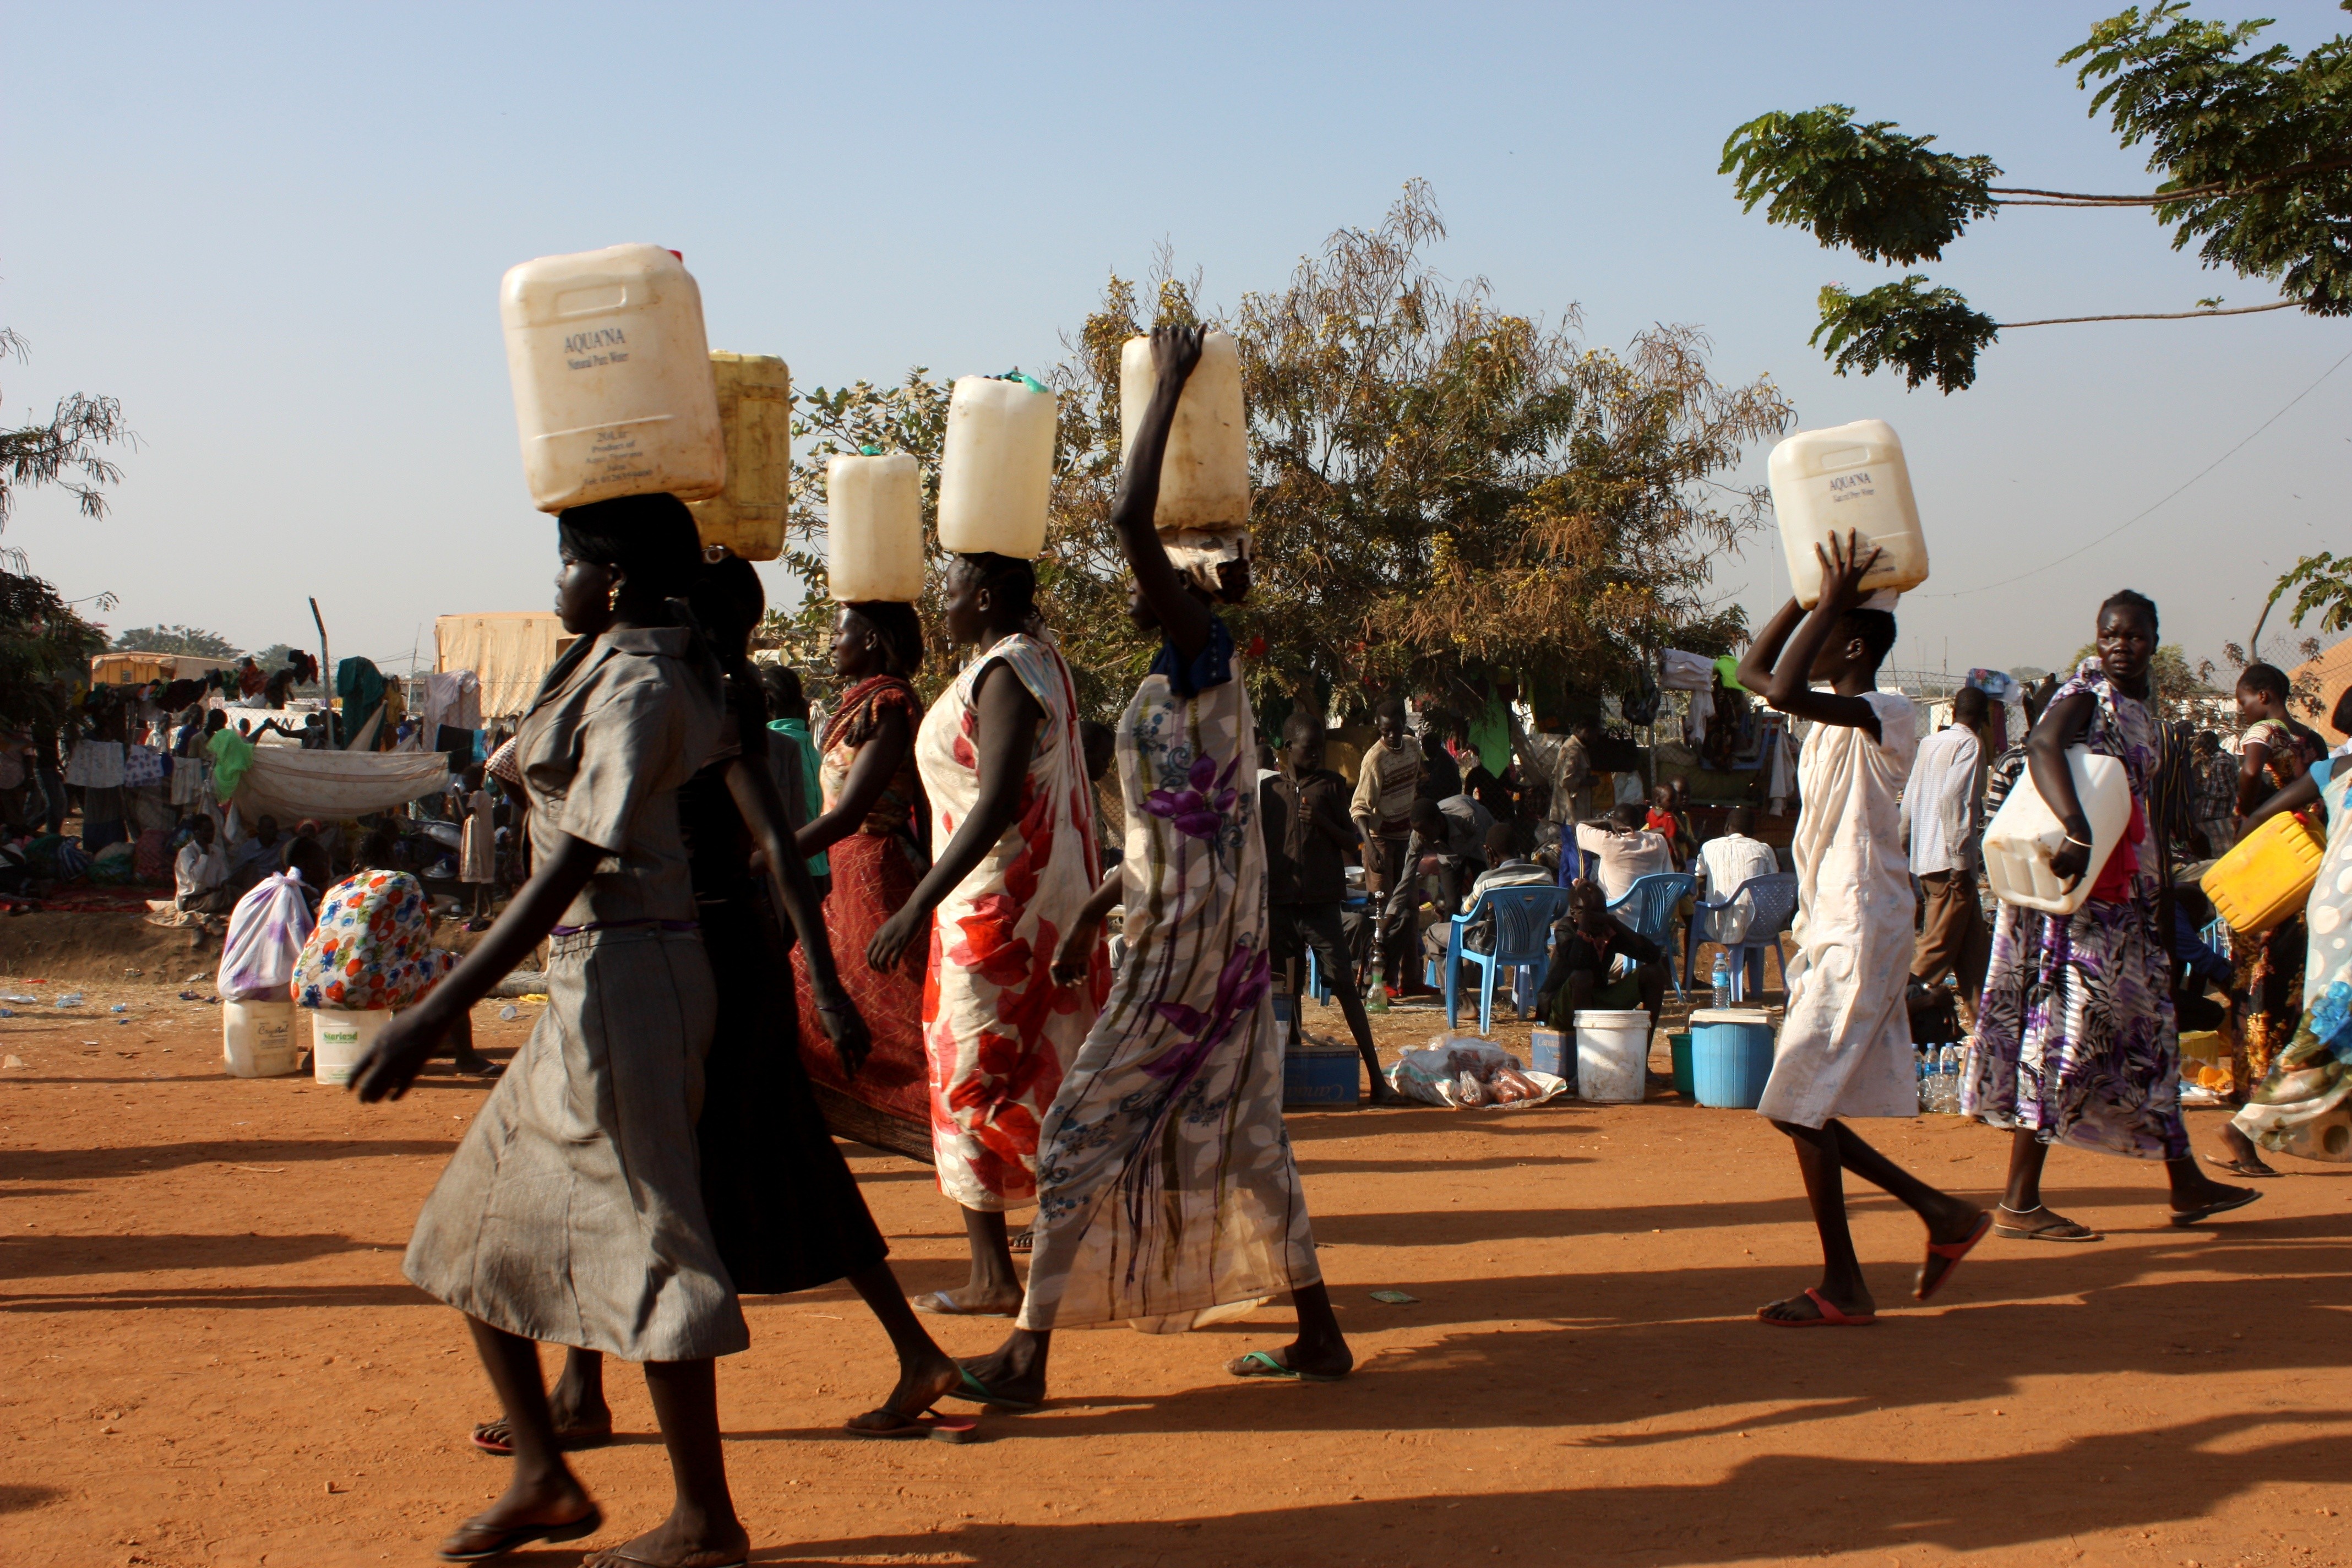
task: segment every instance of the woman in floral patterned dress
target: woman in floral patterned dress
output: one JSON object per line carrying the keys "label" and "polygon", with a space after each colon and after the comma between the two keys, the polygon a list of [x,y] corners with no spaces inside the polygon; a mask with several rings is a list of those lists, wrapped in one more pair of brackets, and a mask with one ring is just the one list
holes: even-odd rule
{"label": "woman in floral patterned dress", "polygon": [[1247,532],[1191,533],[1168,546],[1153,528],[1161,464],[1179,395],[1202,351],[1199,329],[1155,331],[1156,386],[1133,445],[1112,520],[1135,574],[1130,610],[1139,628],[1160,631],[1165,643],[1118,727],[1118,757],[1128,810],[1125,857],[1065,942],[1059,972],[1074,978],[1096,961],[1096,930],[1112,902],[1123,902],[1127,951],[1105,1011],[1072,1060],[1041,1135],[1037,1221],[1027,1294],[1014,1334],[992,1355],[968,1364],[964,1397],[1024,1409],[1044,1398],[1051,1331],[1125,1321],[1146,1332],[1174,1332],[1243,1315],[1287,1290],[1297,1309],[1298,1337],[1281,1352],[1251,1352],[1228,1365],[1235,1375],[1337,1380],[1353,1366],[1320,1276],[1307,1205],[1282,1119],[1283,1050],[1271,1017],[1265,852],[1256,814],[1257,732],[1233,641],[1213,604],[1240,601],[1248,589]]}
{"label": "woman in floral patterned dress", "polygon": [[940,1188],[962,1208],[973,1264],[966,1287],[915,1298],[919,1310],[949,1314],[1011,1315],[1023,1298],[1010,1253],[1004,1212],[1035,1196],[1039,1125],[1108,984],[1108,961],[1098,952],[1073,984],[1052,974],[1055,948],[1078,918],[1097,880],[1090,788],[1083,763],[1074,681],[1056,647],[1033,630],[1034,575],[1029,561],[978,552],[957,556],[948,571],[943,612],[951,639],[983,648],[927,711],[916,738],[916,763],[933,813],[933,844],[945,846],[924,879],[867,944],[867,964],[889,972],[919,932],[929,932],[923,1016],[934,1163]]}
{"label": "woman in floral patterned dress", "polygon": [[2027,744],[2031,780],[2063,824],[2069,839],[2051,863],[2059,877],[2076,879],[2087,871],[2092,833],[2064,756],[2075,744],[2123,763],[2133,795],[2130,828],[2103,867],[2088,900],[2070,917],[2003,904],[1963,1087],[1964,1111],[2012,1132],[2009,1179],[1994,1233],[2016,1239],[2074,1242],[2099,1240],[2098,1234],[2044,1207],[2039,1188],[2051,1142],[2166,1163],[2174,1225],[2189,1225],[2254,1201],[2259,1193],[2213,1182],[2192,1159],[2178,1099],[2179,1049],[2170,994],[2168,953],[2159,931],[2158,849],[2144,854],[2158,743],[2150,700],[2149,663],[2158,645],[2158,615],[2153,602],[2126,589],[2103,603],[2096,626],[2096,657],[2086,659],[2055,693]]}

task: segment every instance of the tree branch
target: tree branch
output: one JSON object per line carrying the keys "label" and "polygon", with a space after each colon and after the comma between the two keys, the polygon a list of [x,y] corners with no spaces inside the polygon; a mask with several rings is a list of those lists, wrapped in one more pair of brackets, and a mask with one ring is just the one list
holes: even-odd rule
{"label": "tree branch", "polygon": [[2098,195],[2021,187],[1986,186],[1987,193],[1997,197],[2027,197],[2052,198],[2044,201],[2002,201],[1998,205],[2154,205],[2203,198],[2210,195],[2252,194],[2308,174],[2352,168],[2352,157],[2310,161],[2281,169],[2258,180],[2242,184],[2215,182],[2169,192],[2144,195]]}
{"label": "tree branch", "polygon": [[2255,313],[2301,306],[2306,302],[2300,300],[2283,300],[2261,306],[2200,310],[2183,312],[2113,314],[1997,323],[1999,330],[2003,330],[2053,324],[2070,324],[2113,321],[2170,320]]}

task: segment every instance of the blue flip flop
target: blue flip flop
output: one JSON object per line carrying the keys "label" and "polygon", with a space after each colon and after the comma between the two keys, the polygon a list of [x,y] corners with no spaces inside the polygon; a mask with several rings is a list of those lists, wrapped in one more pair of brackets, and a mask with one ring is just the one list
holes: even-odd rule
{"label": "blue flip flop", "polygon": [[1334,1383],[1344,1380],[1345,1374],[1335,1375],[1311,1373],[1292,1367],[1276,1359],[1270,1352],[1252,1350],[1227,1369],[1234,1375],[1245,1378],[1275,1377],[1313,1383]]}
{"label": "blue flip flop", "polygon": [[966,1369],[960,1369],[961,1385],[944,1396],[1017,1413],[1031,1413],[1040,1408],[1038,1404],[1015,1400],[997,1394],[982,1384]]}

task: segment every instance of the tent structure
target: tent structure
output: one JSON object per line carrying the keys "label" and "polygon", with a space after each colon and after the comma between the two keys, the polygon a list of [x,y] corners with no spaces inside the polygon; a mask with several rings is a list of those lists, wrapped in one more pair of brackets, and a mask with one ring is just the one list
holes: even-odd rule
{"label": "tent structure", "polygon": [[303,817],[341,820],[391,808],[420,796],[439,793],[448,775],[446,758],[440,752],[370,752],[265,745],[253,748],[250,764],[237,781],[231,800],[248,822],[268,814],[289,825]]}
{"label": "tent structure", "polygon": [[481,718],[484,723],[518,719],[527,711],[546,673],[574,639],[563,631],[559,616],[551,612],[500,612],[443,616],[436,618],[436,671],[444,673],[472,669],[479,682]]}
{"label": "tent structure", "polygon": [[91,658],[89,680],[92,685],[141,685],[153,680],[198,679],[215,670],[232,668],[236,660],[162,652],[128,651],[99,654]]}

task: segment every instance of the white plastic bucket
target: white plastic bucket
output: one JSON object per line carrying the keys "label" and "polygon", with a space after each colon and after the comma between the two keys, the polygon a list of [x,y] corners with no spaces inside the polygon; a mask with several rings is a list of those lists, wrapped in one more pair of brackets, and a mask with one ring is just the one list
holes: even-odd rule
{"label": "white plastic bucket", "polygon": [[830,593],[835,601],[845,603],[874,601],[916,603],[922,597],[926,564],[920,507],[920,475],[916,458],[902,453],[878,456],[835,455],[827,463],[827,549]]}
{"label": "white plastic bucket", "polygon": [[1636,1102],[1644,1099],[1652,1022],[1647,1010],[1586,1010],[1575,1014],[1578,1099],[1598,1102]]}
{"label": "white plastic bucket", "polygon": [[290,999],[263,999],[247,1001],[225,1000],[222,1005],[224,1026],[223,1067],[227,1075],[246,1078],[285,1075],[297,1070],[301,1055],[295,1005]]}
{"label": "white plastic bucket", "polygon": [[394,1014],[388,1009],[360,1011],[318,1008],[312,1014],[313,1074],[316,1083],[341,1087],[349,1083],[359,1062]]}
{"label": "white plastic bucket", "polygon": [[1048,515],[1057,426],[1057,399],[1048,391],[1033,391],[1024,382],[966,375],[953,383],[943,437],[937,518],[940,547],[956,553],[991,552],[1034,561],[1042,552]]}

